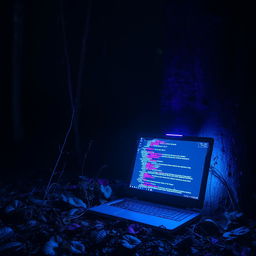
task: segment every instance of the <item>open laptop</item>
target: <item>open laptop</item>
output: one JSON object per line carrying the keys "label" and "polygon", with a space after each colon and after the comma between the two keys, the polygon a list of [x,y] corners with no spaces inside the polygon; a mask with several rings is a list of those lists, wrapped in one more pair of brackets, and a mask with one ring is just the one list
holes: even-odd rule
{"label": "open laptop", "polygon": [[200,216],[200,211],[203,207],[210,162],[213,146],[213,139],[204,137],[190,137],[174,134],[167,134],[166,136],[156,137],[141,137],[138,139],[137,148],[135,155],[135,161],[131,177],[129,188],[136,198],[123,198],[94,207],[89,209],[90,212],[126,219],[155,227],[162,228],[169,230],[174,230],[194,220]]}

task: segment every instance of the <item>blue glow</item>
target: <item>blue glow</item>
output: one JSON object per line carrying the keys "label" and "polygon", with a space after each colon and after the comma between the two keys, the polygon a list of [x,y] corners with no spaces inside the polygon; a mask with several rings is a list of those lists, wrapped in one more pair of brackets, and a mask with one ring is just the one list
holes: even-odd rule
{"label": "blue glow", "polygon": [[164,135],[168,136],[177,137],[182,137],[184,135],[180,134],[170,134],[168,133]]}
{"label": "blue glow", "polygon": [[[198,136],[213,137],[214,139],[214,143],[211,164],[212,167],[216,168],[223,178],[227,180],[231,187],[235,188],[238,185],[234,183],[235,179],[230,179],[228,176],[229,169],[230,170],[236,169],[236,165],[234,160],[232,157],[232,148],[231,135],[226,129],[222,127],[220,121],[216,118],[212,118],[207,121],[202,128],[198,135]],[[227,193],[225,189],[219,180],[209,171],[205,200],[205,208],[217,208],[219,205],[223,197],[224,193]]]}
{"label": "blue glow", "polygon": [[[179,122],[174,125],[178,128],[172,127],[172,131],[177,131],[177,133],[182,130],[186,131],[182,134],[188,134],[192,136],[206,137],[210,137],[214,138],[214,143],[212,156],[211,161],[211,166],[215,168],[222,177],[227,181],[233,192],[237,201],[237,192],[236,192],[238,184],[237,183],[238,177],[231,177],[227,174],[230,172],[235,173],[232,171],[237,168],[235,160],[232,154],[232,134],[228,130],[224,128],[218,116],[212,116],[205,120],[200,126],[201,127],[197,132],[193,130],[189,124],[183,130],[183,126]],[[220,181],[220,180],[213,175],[210,167],[208,178],[206,191],[204,208],[206,211],[216,209],[221,205],[224,207],[230,207],[229,205],[230,201],[223,201],[227,193],[226,189]],[[224,206],[222,203],[227,204]],[[165,135],[168,136],[169,133]]]}

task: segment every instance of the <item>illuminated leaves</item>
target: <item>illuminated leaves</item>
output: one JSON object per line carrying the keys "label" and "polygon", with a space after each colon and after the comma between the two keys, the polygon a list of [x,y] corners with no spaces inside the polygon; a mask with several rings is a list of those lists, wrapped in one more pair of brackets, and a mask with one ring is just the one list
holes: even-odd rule
{"label": "illuminated leaves", "polygon": [[[42,200],[43,190],[33,193],[21,194],[2,189],[0,204],[0,255],[9,255],[96,255],[100,256],[133,254],[137,256],[194,255],[198,256],[205,255],[254,255],[256,251],[256,221],[248,222],[243,214],[239,212],[226,212],[218,218],[204,218],[196,223],[186,227],[179,233],[161,232],[142,224],[134,223],[128,220],[101,218],[94,216],[87,215],[88,205],[92,206],[109,201],[116,197],[117,192],[125,192],[123,183],[119,181],[112,183],[105,179],[89,179],[83,176],[77,184],[58,185],[54,192],[49,192],[47,200]],[[20,220],[16,221],[19,216]]]}

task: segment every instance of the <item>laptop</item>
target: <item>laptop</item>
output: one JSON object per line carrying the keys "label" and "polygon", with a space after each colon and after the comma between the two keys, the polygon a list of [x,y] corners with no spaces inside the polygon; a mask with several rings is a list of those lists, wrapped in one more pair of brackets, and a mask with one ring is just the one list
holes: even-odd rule
{"label": "laptop", "polygon": [[152,227],[170,230],[175,230],[195,220],[200,216],[200,212],[203,207],[210,163],[214,140],[212,138],[200,137],[191,137],[175,134],[168,134],[165,136],[138,137],[133,167],[129,187],[132,197],[115,200],[89,209],[91,213],[120,218],[148,225]]}

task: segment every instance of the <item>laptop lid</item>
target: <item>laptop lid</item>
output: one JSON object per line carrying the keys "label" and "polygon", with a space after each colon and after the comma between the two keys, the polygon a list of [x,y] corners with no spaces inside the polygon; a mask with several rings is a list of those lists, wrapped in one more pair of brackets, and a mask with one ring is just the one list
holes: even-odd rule
{"label": "laptop lid", "polygon": [[203,206],[209,169],[213,145],[213,138],[199,137],[177,136],[172,135],[170,136],[144,137],[139,137],[137,147],[134,165],[130,183],[130,188],[139,199],[180,207],[189,208],[202,208]]}

